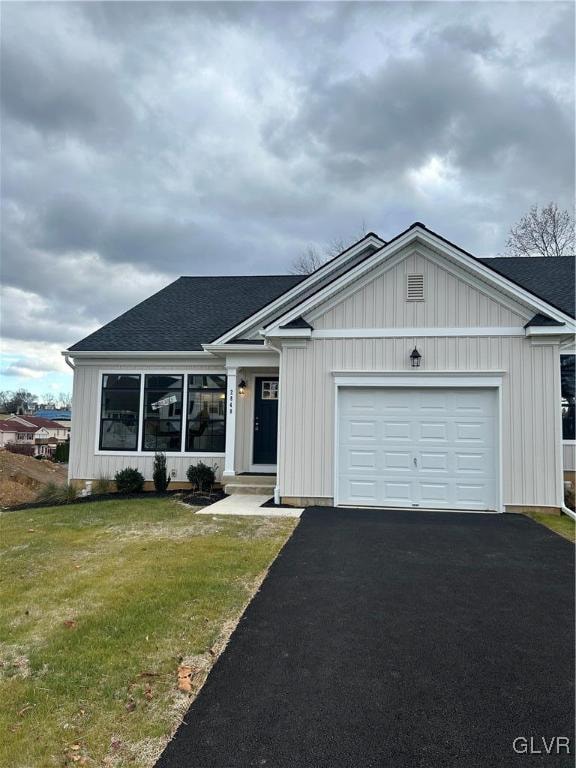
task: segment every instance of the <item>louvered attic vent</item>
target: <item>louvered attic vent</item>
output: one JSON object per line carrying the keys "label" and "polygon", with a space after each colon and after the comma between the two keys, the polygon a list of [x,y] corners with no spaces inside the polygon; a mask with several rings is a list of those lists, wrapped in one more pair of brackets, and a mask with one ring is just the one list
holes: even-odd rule
{"label": "louvered attic vent", "polygon": [[423,274],[407,274],[407,290],[406,301],[424,301],[424,278]]}

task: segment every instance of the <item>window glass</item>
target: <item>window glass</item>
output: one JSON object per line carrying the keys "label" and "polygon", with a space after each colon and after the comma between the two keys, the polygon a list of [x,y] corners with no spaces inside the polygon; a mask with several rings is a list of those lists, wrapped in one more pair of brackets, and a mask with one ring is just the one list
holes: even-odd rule
{"label": "window glass", "polygon": [[192,375],[188,377],[188,396],[186,446],[186,451],[197,452],[214,452],[223,453],[225,448],[226,412],[226,377],[222,375],[211,374],[209,375]]}
{"label": "window glass", "polygon": [[100,450],[136,450],[138,445],[138,431],[140,396],[140,375],[112,374],[103,375],[102,390],[100,434]]}
{"label": "window glass", "polygon": [[576,439],[575,434],[575,374],[575,367],[576,355],[561,355],[561,396],[563,440],[572,440]]}
{"label": "window glass", "polygon": [[183,375],[146,375],[144,385],[144,422],[143,427],[142,450],[146,451],[181,452],[182,421]]}
{"label": "window glass", "polygon": [[278,381],[263,381],[262,385],[261,400],[278,400]]}

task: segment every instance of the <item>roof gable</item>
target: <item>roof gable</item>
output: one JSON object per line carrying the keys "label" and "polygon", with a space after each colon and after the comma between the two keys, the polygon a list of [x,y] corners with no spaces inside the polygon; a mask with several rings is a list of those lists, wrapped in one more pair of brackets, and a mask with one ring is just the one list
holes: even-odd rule
{"label": "roof gable", "polygon": [[[535,314],[508,298],[494,293],[484,284],[469,280],[467,273],[428,251],[427,247],[419,246],[402,250],[397,258],[384,261],[360,280],[351,282],[348,287],[336,293],[331,299],[312,310],[306,316],[315,330],[335,329],[388,328],[512,327],[521,328]],[[408,276],[422,276],[423,299],[413,299],[408,294]]]}
{"label": "roof gable", "polygon": [[286,325],[300,315],[309,316],[318,307],[339,292],[349,288],[355,281],[359,281],[386,261],[393,264],[402,258],[409,248],[424,245],[431,254],[436,254],[454,268],[466,272],[468,281],[484,290],[490,288],[498,293],[502,300],[507,299],[525,308],[532,314],[541,313],[568,325],[570,330],[574,325],[573,318],[566,313],[486,265],[480,260],[420,224],[416,223],[385,245],[363,262],[353,267],[283,314],[264,329],[264,335],[272,330]]}

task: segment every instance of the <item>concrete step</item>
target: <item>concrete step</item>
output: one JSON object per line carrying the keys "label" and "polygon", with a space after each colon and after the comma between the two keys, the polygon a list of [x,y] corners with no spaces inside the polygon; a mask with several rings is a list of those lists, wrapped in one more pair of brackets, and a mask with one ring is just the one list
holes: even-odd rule
{"label": "concrete step", "polygon": [[273,496],[275,485],[270,485],[235,483],[227,483],[224,488],[224,492],[228,495],[236,495],[240,494],[247,495],[265,495],[269,497]]}
{"label": "concrete step", "polygon": [[246,474],[240,474],[242,475],[237,475],[230,479],[230,483],[236,485],[245,485],[252,486],[250,485],[268,486],[275,487],[277,479],[275,475],[270,474],[268,475]]}

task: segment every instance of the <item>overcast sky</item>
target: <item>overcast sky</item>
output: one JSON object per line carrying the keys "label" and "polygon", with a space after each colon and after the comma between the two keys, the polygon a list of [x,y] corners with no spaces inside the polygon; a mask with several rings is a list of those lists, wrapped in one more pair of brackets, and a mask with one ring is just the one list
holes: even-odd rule
{"label": "overcast sky", "polygon": [[507,230],[532,204],[553,200],[568,208],[574,204],[574,6],[570,3],[202,3],[18,3],[2,3],[2,324],[3,354],[1,390],[25,386],[38,393],[71,388],[71,379],[59,351],[182,274],[283,273],[306,245],[355,239],[363,226],[388,239],[417,219],[479,256],[497,255],[503,248]]}

